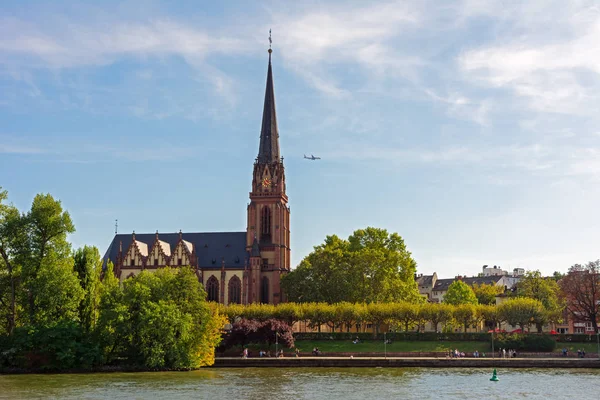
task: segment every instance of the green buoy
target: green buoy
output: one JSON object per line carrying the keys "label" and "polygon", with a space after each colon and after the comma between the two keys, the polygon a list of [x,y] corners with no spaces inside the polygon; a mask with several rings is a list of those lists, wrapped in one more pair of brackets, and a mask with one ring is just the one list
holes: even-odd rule
{"label": "green buoy", "polygon": [[499,381],[498,377],[497,376],[497,372],[495,368],[493,371],[493,374],[491,378],[490,377],[490,381]]}

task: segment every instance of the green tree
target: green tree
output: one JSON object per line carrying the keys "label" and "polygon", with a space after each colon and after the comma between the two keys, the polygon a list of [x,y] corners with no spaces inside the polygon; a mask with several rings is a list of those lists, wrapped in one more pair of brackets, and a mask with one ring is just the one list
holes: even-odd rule
{"label": "green tree", "polygon": [[463,303],[457,305],[454,310],[453,315],[455,319],[458,323],[462,324],[464,333],[467,333],[468,326],[476,322],[477,318],[477,311],[476,306],[472,303]]}
{"label": "green tree", "polygon": [[37,194],[34,199],[30,210],[25,217],[28,239],[23,267],[23,285],[26,292],[29,323],[34,324],[43,324],[54,323],[58,320],[73,320],[77,318],[77,310],[83,294],[73,269],[70,244],[67,240],[67,235],[75,231],[69,213],[63,209],[60,201],[56,200],[49,194]]}
{"label": "green tree", "polygon": [[21,273],[21,267],[24,258],[27,242],[27,232],[25,228],[25,222],[23,217],[17,208],[12,205],[3,204],[8,196],[7,192],[0,187],[0,319],[6,322],[0,325],[0,333],[3,330],[8,333],[12,333],[17,324],[19,306],[18,297],[20,291]]}
{"label": "green tree", "polygon": [[498,310],[499,318],[506,321],[513,326],[519,326],[523,332],[533,323],[541,318],[541,315],[546,312],[546,311],[541,302],[534,299],[523,297],[517,297],[506,301],[498,306]]}
{"label": "green tree", "polygon": [[496,296],[503,293],[504,290],[502,286],[494,285],[489,285],[484,283],[480,284],[475,283],[472,287],[474,293],[475,293],[477,300],[479,304],[492,305],[496,305]]}
{"label": "green tree", "polygon": [[79,306],[79,319],[84,330],[88,332],[92,330],[97,322],[100,284],[100,277],[102,270],[102,259],[98,250],[96,247],[85,246],[78,249],[74,254],[74,268],[79,279],[80,285],[84,292],[84,296]]}
{"label": "green tree", "polygon": [[217,308],[212,309],[206,301],[206,293],[191,269],[186,267],[176,269],[162,268],[153,273],[145,271],[125,281],[122,286],[109,282],[103,282],[98,332],[103,339],[103,346],[109,358],[126,356],[131,363],[152,368],[168,368],[183,369],[196,368],[214,363],[214,350],[221,340],[221,332],[227,321],[226,317],[219,314]]}
{"label": "green tree", "polygon": [[450,305],[442,303],[427,303],[421,306],[425,318],[432,323],[433,327],[436,332],[439,332],[439,324],[445,324],[452,319],[453,315],[453,309]]}
{"label": "green tree", "polygon": [[403,301],[418,303],[423,301],[414,278],[416,263],[408,251],[402,238],[396,233],[388,233],[385,229],[368,228],[355,231],[346,241],[334,235],[326,237],[325,242],[314,249],[296,268],[282,279],[282,286],[290,301],[299,302],[319,302],[336,303],[340,302],[361,303]]}
{"label": "green tree", "polygon": [[443,302],[452,305],[471,304],[475,305],[479,303],[478,302],[477,298],[472,288],[461,280],[456,280],[449,286],[447,291],[443,298]]}
{"label": "green tree", "polygon": [[544,278],[539,271],[527,271],[525,275],[517,285],[517,292],[518,296],[531,298],[540,301],[547,312],[539,314],[536,323],[538,332],[542,333],[542,327],[548,322],[556,322],[560,319],[565,306],[559,285],[552,277],[548,278]]}

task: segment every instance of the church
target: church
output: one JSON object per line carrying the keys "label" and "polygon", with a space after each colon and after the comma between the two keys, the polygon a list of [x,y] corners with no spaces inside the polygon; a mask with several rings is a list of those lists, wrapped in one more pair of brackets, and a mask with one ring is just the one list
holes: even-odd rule
{"label": "church", "polygon": [[290,209],[288,205],[283,158],[280,153],[271,60],[272,49],[268,49],[269,57],[259,148],[253,167],[251,190],[247,207],[247,223],[245,232],[200,232],[146,233],[116,234],[103,257],[105,265],[109,260],[113,262],[115,275],[122,281],[143,271],[167,267],[191,266],[206,289],[208,300],[226,304],[247,304],[256,302],[274,304],[285,301],[280,285],[281,277],[290,271]]}

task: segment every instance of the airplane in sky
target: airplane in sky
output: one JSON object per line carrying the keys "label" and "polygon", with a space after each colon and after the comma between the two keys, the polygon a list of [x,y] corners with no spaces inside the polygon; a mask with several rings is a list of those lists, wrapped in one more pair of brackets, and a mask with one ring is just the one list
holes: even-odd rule
{"label": "airplane in sky", "polygon": [[315,156],[311,154],[310,158],[309,156],[308,158],[305,154],[304,157],[304,159],[315,160],[322,159],[319,157],[315,157]]}

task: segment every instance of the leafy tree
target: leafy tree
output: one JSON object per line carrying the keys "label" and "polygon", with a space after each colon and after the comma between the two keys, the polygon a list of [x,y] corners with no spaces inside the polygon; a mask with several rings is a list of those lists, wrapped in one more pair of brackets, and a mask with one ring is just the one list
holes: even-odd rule
{"label": "leafy tree", "polygon": [[416,263],[407,249],[402,238],[396,233],[388,233],[385,229],[368,228],[355,231],[346,241],[334,235],[327,236],[324,243],[316,247],[296,268],[282,279],[282,286],[290,301],[299,302],[326,302],[331,304],[340,302],[361,303],[403,301],[418,303],[423,301],[414,278]]}
{"label": "leafy tree", "polygon": [[444,303],[452,305],[471,304],[475,305],[478,304],[477,298],[472,288],[461,280],[456,280],[449,286],[447,291],[443,299]]}
{"label": "leafy tree", "polygon": [[476,306],[472,303],[463,303],[457,305],[454,310],[453,315],[456,321],[462,325],[465,333],[467,332],[468,326],[476,322],[477,312]]}
{"label": "leafy tree", "polygon": [[20,290],[21,276],[21,267],[25,252],[27,241],[27,235],[24,219],[17,208],[12,205],[3,204],[9,195],[0,186],[0,318],[5,322],[0,327],[0,333],[3,329],[8,333],[12,333],[17,324],[18,312],[20,306],[18,302],[18,298]]}
{"label": "leafy tree", "polygon": [[405,303],[394,303],[390,304],[391,312],[391,319],[396,322],[400,323],[406,333],[418,320],[418,308],[415,304]]}
{"label": "leafy tree", "polygon": [[196,368],[214,363],[214,349],[221,341],[221,331],[227,321],[226,317],[211,309],[205,299],[206,294],[191,268],[180,268],[176,269],[162,268],[153,273],[145,271],[123,282],[122,287],[113,281],[105,282],[111,274],[107,272],[102,287],[98,333],[103,339],[103,345],[109,361],[119,356],[126,356],[131,363],[152,368],[172,368],[181,369]]}
{"label": "leafy tree", "polygon": [[423,305],[422,304],[421,309],[424,315],[425,319],[431,322],[435,331],[439,332],[438,328],[440,324],[444,324],[451,320],[453,316],[453,310],[452,306],[444,303],[427,303]]}
{"label": "leafy tree", "polygon": [[517,297],[506,301],[498,306],[498,313],[501,319],[506,321],[511,325],[516,326],[520,326],[523,332],[533,323],[541,318],[541,315],[546,312],[541,302],[534,299],[523,297]]}
{"label": "leafy tree", "polygon": [[503,286],[484,284],[486,283],[479,284],[475,283],[472,287],[474,293],[475,293],[477,300],[479,304],[492,305],[496,305],[496,296],[503,293]]}
{"label": "leafy tree", "polygon": [[517,286],[517,292],[518,296],[531,298],[540,301],[543,305],[546,311],[545,313],[540,313],[537,317],[536,324],[538,332],[541,333],[543,325],[550,321],[555,322],[560,319],[565,305],[562,299],[560,288],[557,282],[551,278],[544,278],[539,271],[527,271],[525,275],[519,282]]}
{"label": "leafy tree", "polygon": [[567,300],[567,309],[576,321],[582,321],[591,322],[595,332],[598,333],[598,319],[600,312],[600,260],[588,262],[586,265],[575,264],[569,269],[568,274],[561,279],[560,286]]}
{"label": "leafy tree", "polygon": [[91,331],[94,327],[97,321],[100,283],[100,277],[102,269],[102,259],[97,248],[86,246],[77,250],[74,254],[74,268],[78,276],[80,284],[84,292],[84,296],[79,306],[79,319],[85,331]]}
{"label": "leafy tree", "polygon": [[73,320],[77,318],[77,310],[83,294],[73,269],[73,262],[70,245],[66,237],[75,230],[68,211],[63,211],[61,202],[56,200],[49,194],[39,194],[34,197],[30,211],[24,216],[25,220],[28,238],[23,265],[23,285],[26,292],[28,317],[31,324],[52,324],[58,319]]}
{"label": "leafy tree", "polygon": [[498,311],[499,307],[494,305],[489,305],[483,304],[478,306],[477,312],[478,312],[480,318],[486,322],[487,327],[493,330],[497,328],[503,320],[502,317]]}

